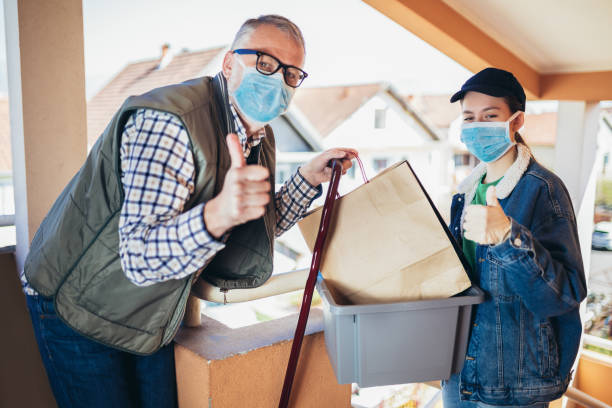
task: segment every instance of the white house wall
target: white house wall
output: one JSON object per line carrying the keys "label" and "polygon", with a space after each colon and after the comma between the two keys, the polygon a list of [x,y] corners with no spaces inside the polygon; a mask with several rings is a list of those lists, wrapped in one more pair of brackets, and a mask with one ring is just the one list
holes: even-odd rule
{"label": "white house wall", "polygon": [[[451,181],[447,163],[452,157],[447,153],[448,147],[446,142],[433,142],[425,130],[395,101],[385,93],[381,93],[370,100],[362,106],[324,139],[325,149],[340,146],[358,149],[368,176],[372,177],[381,169],[375,167],[375,160],[384,160],[389,165],[402,160],[408,160],[421,181],[434,200],[447,191]],[[340,190],[344,193],[353,189],[362,182],[358,169],[354,178],[345,177],[341,184]],[[384,129],[375,129],[374,124],[375,113],[376,109],[386,109],[386,122]]]}
{"label": "white house wall", "polygon": [[[425,140],[414,129],[407,125],[405,121],[384,99],[379,96],[375,96],[360,108],[327,136],[324,140],[325,147],[342,146],[347,146],[361,149],[365,151],[369,149],[379,149],[384,147],[411,146],[422,144]],[[386,109],[386,125],[384,129],[374,129],[374,123],[375,111],[378,109]]]}

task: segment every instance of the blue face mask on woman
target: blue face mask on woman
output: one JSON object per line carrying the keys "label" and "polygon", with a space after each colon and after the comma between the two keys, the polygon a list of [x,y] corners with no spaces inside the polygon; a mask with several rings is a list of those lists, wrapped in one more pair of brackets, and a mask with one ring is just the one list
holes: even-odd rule
{"label": "blue face mask on woman", "polygon": [[251,124],[262,125],[267,124],[287,110],[294,92],[294,90],[289,88],[284,82],[283,75],[279,72],[269,76],[259,73],[255,67],[246,67],[239,57],[238,60],[243,67],[243,74],[241,83],[236,90],[232,92],[234,100],[238,109],[246,118]]}
{"label": "blue face mask on woman", "polygon": [[521,113],[517,111],[506,122],[473,122],[463,124],[461,130],[461,140],[466,146],[469,151],[481,161],[488,163],[494,162],[504,155],[515,143],[511,141],[509,123]]}

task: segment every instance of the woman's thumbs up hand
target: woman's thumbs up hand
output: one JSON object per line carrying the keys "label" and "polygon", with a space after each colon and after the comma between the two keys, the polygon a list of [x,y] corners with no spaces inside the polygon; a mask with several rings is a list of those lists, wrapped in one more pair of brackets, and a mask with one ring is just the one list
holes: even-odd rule
{"label": "woman's thumbs up hand", "polygon": [[259,165],[247,165],[237,134],[229,134],[226,139],[232,165],[226,174],[222,191],[215,197],[206,203],[204,210],[204,219],[207,230],[213,237],[218,238],[230,229],[235,226],[260,217],[264,215],[266,206],[271,198],[270,192],[271,188],[268,169]]}
{"label": "woman's thumbs up hand", "polygon": [[505,214],[497,198],[495,186],[490,186],[487,191],[486,196],[487,205],[469,205],[466,211],[463,225],[464,233],[464,237],[468,239],[483,245],[488,244],[496,245],[504,241],[509,234],[511,227],[511,221]]}

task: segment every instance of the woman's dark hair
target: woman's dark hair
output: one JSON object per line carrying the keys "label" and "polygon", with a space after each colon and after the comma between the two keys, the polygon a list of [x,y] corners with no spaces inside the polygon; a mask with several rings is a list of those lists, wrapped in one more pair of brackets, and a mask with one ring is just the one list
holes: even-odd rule
{"label": "woman's dark hair", "polygon": [[[508,95],[503,97],[504,100],[508,106],[510,110],[511,114],[513,114],[521,109],[522,105],[516,97],[512,95]],[[519,132],[515,132],[515,138],[516,142],[523,145],[529,149],[529,147],[522,136]]]}

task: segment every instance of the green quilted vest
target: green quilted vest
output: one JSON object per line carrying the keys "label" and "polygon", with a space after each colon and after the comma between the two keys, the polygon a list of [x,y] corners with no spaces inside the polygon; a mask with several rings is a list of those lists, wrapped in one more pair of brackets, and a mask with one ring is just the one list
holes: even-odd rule
{"label": "green quilted vest", "polygon": [[[214,197],[222,188],[225,175],[230,166],[230,158],[225,139],[227,128],[222,125],[226,112],[210,77],[203,77],[180,84],[156,89],[140,96],[129,97],[115,115],[91,151],[82,167],[62,192],[41,224],[33,240],[24,268],[28,281],[41,295],[54,298],[57,313],[64,322],[85,336],[112,347],[140,354],[150,354],[172,341],[181,322],[187,299],[196,275],[139,287],[127,279],[120,265],[118,223],[124,195],[120,177],[120,148],[123,129],[130,115],[138,108],[149,108],[171,113],[180,118],[189,135],[196,169],[195,190],[186,206],[185,211]],[[200,277],[221,288],[251,288],[263,284],[272,273],[273,244],[275,221],[274,201],[272,196],[265,216],[234,228],[230,234],[225,247],[204,268]],[[270,182],[274,185],[275,150],[273,134],[267,126],[267,135],[259,146],[256,161],[270,170]]]}

